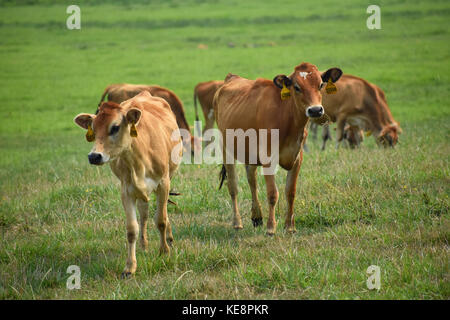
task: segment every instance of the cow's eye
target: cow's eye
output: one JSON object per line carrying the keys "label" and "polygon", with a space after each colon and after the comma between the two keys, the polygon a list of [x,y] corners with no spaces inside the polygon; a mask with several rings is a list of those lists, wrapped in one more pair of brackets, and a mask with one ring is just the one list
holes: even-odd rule
{"label": "cow's eye", "polygon": [[294,88],[297,92],[301,92],[301,90],[297,83],[294,84]]}
{"label": "cow's eye", "polygon": [[120,127],[119,125],[113,125],[110,130],[110,133],[108,134],[113,135],[115,134],[119,131]]}
{"label": "cow's eye", "polygon": [[319,90],[320,90],[324,87],[325,83],[323,81],[319,86]]}

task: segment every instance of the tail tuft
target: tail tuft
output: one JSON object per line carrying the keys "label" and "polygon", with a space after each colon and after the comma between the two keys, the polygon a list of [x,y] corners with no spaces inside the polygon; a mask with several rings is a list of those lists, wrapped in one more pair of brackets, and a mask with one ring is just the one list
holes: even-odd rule
{"label": "tail tuft", "polygon": [[[171,191],[169,192],[169,196],[178,196],[182,194],[177,192]],[[172,204],[173,205],[177,206],[177,204],[175,202],[170,199],[168,199],[168,203]]]}

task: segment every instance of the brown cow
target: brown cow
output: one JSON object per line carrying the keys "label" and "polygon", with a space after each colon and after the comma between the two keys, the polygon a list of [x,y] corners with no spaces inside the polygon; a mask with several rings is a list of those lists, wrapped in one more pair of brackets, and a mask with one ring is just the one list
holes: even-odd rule
{"label": "brown cow", "polygon": [[[271,144],[272,129],[279,129],[279,153],[278,162],[281,167],[288,171],[285,191],[288,207],[286,215],[285,226],[288,232],[295,232],[294,217],[294,202],[296,190],[296,184],[302,160],[302,147],[307,135],[306,126],[309,118],[318,118],[323,115],[322,96],[320,89],[330,80],[335,83],[340,77],[343,72],[337,68],[332,68],[323,73],[319,72],[316,66],[308,63],[302,63],[296,67],[290,76],[280,75],[276,76],[273,81],[264,79],[250,80],[228,74],[224,84],[216,93],[213,102],[216,121],[223,137],[223,150],[224,166],[222,170],[222,181],[228,174],[228,186],[233,209],[233,228],[238,229],[243,228],[237,202],[237,180],[234,161],[227,163],[225,154],[233,148],[235,139],[228,142],[226,138],[227,129],[241,129],[245,132],[256,130],[257,139],[260,143],[260,129],[266,129],[269,142],[264,146],[257,143],[245,145],[245,154],[240,155],[234,151],[233,157],[246,164],[247,177],[252,193],[252,217],[253,225],[257,226],[262,224],[261,208],[257,196],[256,170],[258,166],[268,167],[269,163],[263,163],[260,154],[261,149],[266,149],[267,153],[273,157],[272,147],[276,153],[276,147]],[[272,236],[276,231],[275,208],[278,199],[278,192],[273,174],[265,174],[265,178],[269,208],[269,217],[267,223],[267,233]],[[251,157],[249,148],[257,148],[257,163],[249,161]],[[289,92],[290,97],[285,96],[285,100],[280,99],[280,88]]]}
{"label": "brown cow", "polygon": [[[112,101],[116,103],[120,103],[133,97],[145,90],[149,92],[154,96],[162,98],[167,101],[176,117],[177,123],[180,129],[186,129],[190,136],[190,128],[185,116],[184,108],[182,102],[174,92],[166,88],[155,85],[144,85],[122,84],[113,84],[106,87],[99,103],[99,105],[103,102],[106,96],[107,96],[108,101]],[[200,148],[200,142],[192,136],[189,137],[191,150],[193,152],[195,148]],[[183,142],[186,149],[189,145],[189,140]]]}
{"label": "brown cow", "polygon": [[218,89],[223,85],[224,81],[222,80],[213,80],[211,81],[198,83],[194,90],[194,105],[195,109],[196,121],[199,121],[197,105],[197,97],[202,108],[203,113],[205,120],[205,125],[202,131],[203,135],[206,130],[213,128],[215,119],[214,117],[213,100],[215,94]]}
{"label": "brown cow", "polygon": [[[338,93],[331,95],[326,95],[323,100],[323,104],[326,113],[333,122],[337,122],[337,146],[347,136],[351,137],[354,133],[360,137],[359,129],[373,134],[377,144],[381,145],[394,147],[398,140],[398,136],[402,131],[398,122],[395,121],[389,109],[384,92],[377,86],[361,78],[352,75],[344,74],[337,85]],[[331,138],[328,127],[324,126],[322,135],[323,143],[322,150],[324,150],[327,139]],[[356,131],[352,133],[345,133],[346,123]],[[354,141],[358,145],[363,139],[359,139],[361,141]],[[347,140],[350,145],[353,143]]]}
{"label": "brown cow", "polygon": [[[160,253],[169,253],[168,240],[170,244],[173,239],[170,223],[167,214],[167,204],[170,186],[170,181],[178,166],[171,156],[172,152],[181,157],[181,139],[172,139],[172,133],[179,130],[175,117],[165,99],[152,96],[145,90],[133,98],[125,101],[119,105],[112,102],[105,102],[100,105],[97,115],[83,113],[76,116],[74,122],[84,129],[88,129],[87,138],[89,142],[95,140],[94,145],[88,157],[90,163],[96,165],[109,163],[112,170],[121,182],[121,197],[126,216],[126,222],[128,245],[128,256],[125,269],[121,275],[128,276],[136,271],[137,264],[135,252],[137,236],[140,232],[140,244],[146,250],[148,246],[147,233],[147,225],[149,205],[149,195],[154,191],[157,196],[157,212],[155,216],[155,223],[160,233]],[[138,226],[136,215],[136,203],[140,216],[140,225]],[[179,144],[180,152],[176,153],[176,148]]]}

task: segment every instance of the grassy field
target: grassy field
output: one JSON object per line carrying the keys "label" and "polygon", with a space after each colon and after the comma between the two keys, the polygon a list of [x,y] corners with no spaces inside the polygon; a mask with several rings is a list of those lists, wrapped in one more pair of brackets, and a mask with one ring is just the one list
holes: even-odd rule
{"label": "grassy field", "polygon": [[[449,181],[450,5],[448,1],[376,1],[381,8],[381,30],[367,30],[366,25],[368,1],[280,1],[199,1],[156,1],[149,5],[128,4],[124,1],[81,1],[81,30],[66,30],[66,7],[74,2],[48,1],[0,1],[0,97],[0,299],[450,299],[449,246]],[[138,269],[134,278],[120,280],[126,257],[125,216],[120,202],[119,183],[107,166],[98,168],[88,165],[87,156],[91,146],[71,120],[79,112],[94,112],[104,87],[112,83],[156,83],[173,89],[184,102],[188,120],[192,125],[194,118],[192,95],[194,86],[201,81],[224,78],[229,71],[249,78],[264,77],[271,79],[277,74],[290,72],[302,61],[314,62],[321,70],[336,66],[379,85],[386,93],[392,113],[404,130],[396,149],[381,150],[368,138],[358,150],[328,148],[325,152],[319,152],[319,142],[309,141],[310,152],[305,154],[299,181],[295,219],[297,234],[290,235],[283,232],[285,171],[279,170],[277,178],[281,198],[277,209],[278,231],[274,237],[265,237],[265,228],[253,229],[250,218],[251,198],[243,166],[238,167],[240,192],[239,199],[245,229],[236,233],[231,226],[231,210],[227,188],[217,191],[219,167],[214,165],[182,165],[172,184],[182,195],[175,200],[179,205],[169,207],[175,240],[170,256],[158,256],[159,234],[153,224],[149,228],[149,252],[137,249]],[[80,290],[66,290],[68,265],[79,265],[82,273]],[[367,290],[366,270],[372,264],[381,268],[381,290]],[[259,175],[258,181],[265,222],[267,213],[264,179]]]}

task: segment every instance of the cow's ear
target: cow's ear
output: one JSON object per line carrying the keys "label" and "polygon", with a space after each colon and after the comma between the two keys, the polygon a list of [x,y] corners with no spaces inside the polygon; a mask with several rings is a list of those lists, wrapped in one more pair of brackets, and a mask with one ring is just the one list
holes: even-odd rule
{"label": "cow's ear", "polygon": [[127,111],[126,118],[128,122],[129,123],[137,125],[141,117],[141,110],[140,110],[136,108],[132,108]]}
{"label": "cow's ear", "polygon": [[290,87],[292,84],[292,82],[290,78],[289,78],[285,75],[278,75],[274,77],[273,82],[278,88],[282,89],[283,85],[283,82],[286,87]]}
{"label": "cow's ear", "polygon": [[92,123],[96,116],[92,114],[82,113],[80,114],[79,114],[74,118],[74,122],[79,126],[84,129],[88,129],[88,128]]}
{"label": "cow's ear", "polygon": [[343,73],[341,69],[337,68],[331,68],[329,69],[321,75],[322,81],[326,83],[331,77],[331,80],[333,83],[339,80]]}

